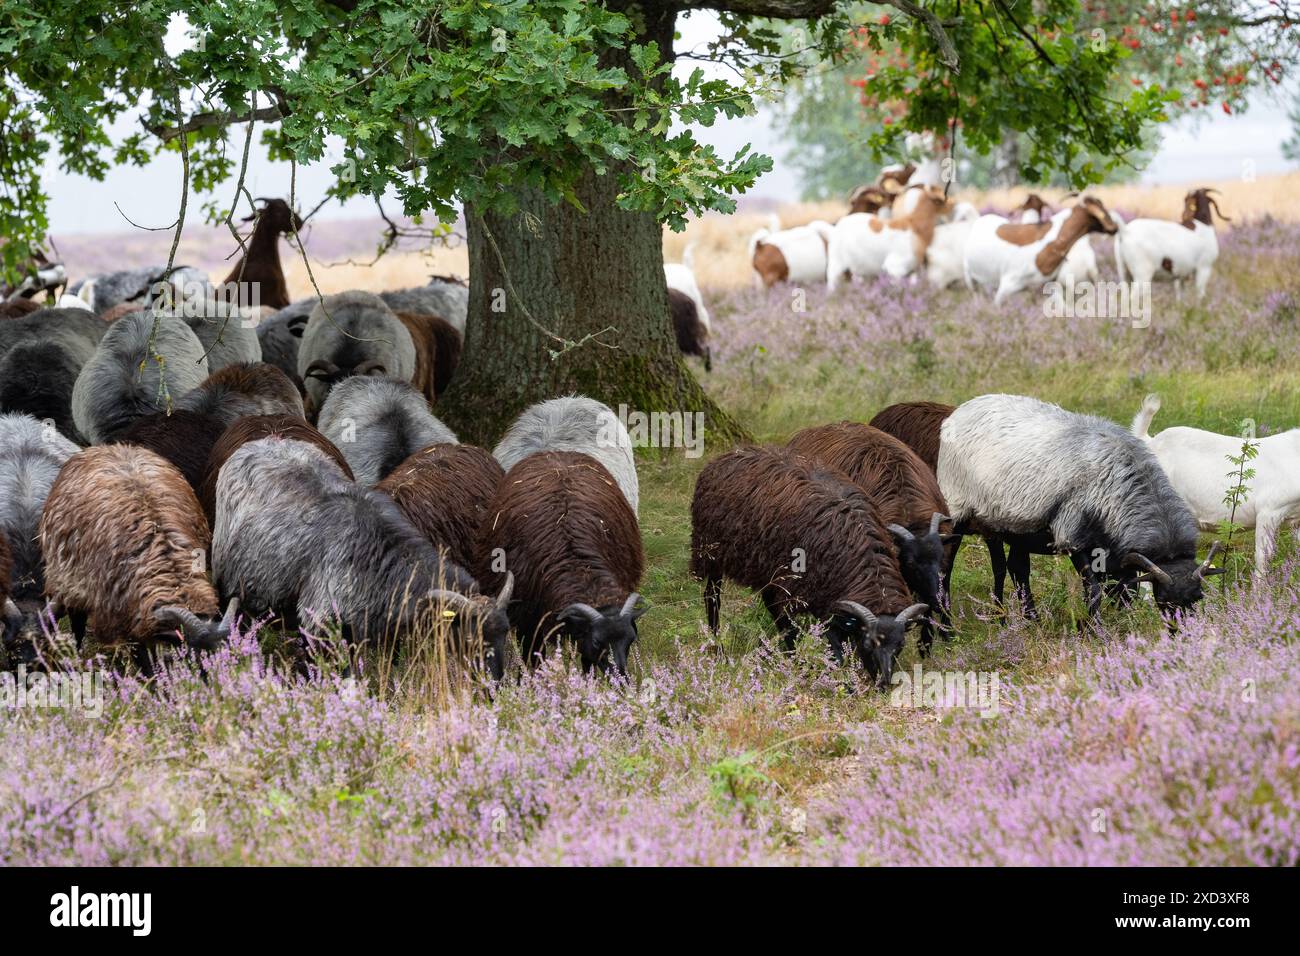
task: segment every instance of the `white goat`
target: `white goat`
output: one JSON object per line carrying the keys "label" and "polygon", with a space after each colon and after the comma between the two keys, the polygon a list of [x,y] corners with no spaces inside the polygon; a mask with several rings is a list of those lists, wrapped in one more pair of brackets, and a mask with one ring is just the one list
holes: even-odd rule
{"label": "white goat", "polygon": [[1216,202],[1209,194],[1217,190],[1201,188],[1189,192],[1185,198],[1184,212],[1180,222],[1141,218],[1122,225],[1115,240],[1115,257],[1120,280],[1127,281],[1126,272],[1137,282],[1160,280],[1174,280],[1176,294],[1181,297],[1181,280],[1194,275],[1198,299],[1203,297],[1219,253],[1211,209],[1225,221],[1231,221],[1221,213]]}
{"label": "white goat", "polygon": [[832,232],[827,252],[827,280],[830,291],[837,289],[847,276],[873,277],[883,273],[895,278],[902,278],[912,273],[925,261],[926,253],[940,219],[951,213],[952,203],[943,197],[942,189],[929,188],[920,191],[921,197],[912,213],[884,220],[876,216],[858,213],[845,216],[837,222]]}
{"label": "white goat", "polygon": [[1255,573],[1265,575],[1275,552],[1278,532],[1282,525],[1300,519],[1300,428],[1258,439],[1258,456],[1248,465],[1255,470],[1245,501],[1238,504],[1235,515],[1223,499],[1231,481],[1229,456],[1239,456],[1245,439],[1184,426],[1166,428],[1153,437],[1149,435],[1150,424],[1161,405],[1158,395],[1148,395],[1132,424],[1132,434],[1147,442],[1174,486],[1190,507],[1203,529],[1214,529],[1229,518],[1242,527],[1255,529]]}
{"label": "white goat", "polygon": [[825,281],[827,265],[827,249],[833,229],[830,223],[819,219],[805,225],[782,230],[772,229],[759,229],[751,238],[749,244],[749,258],[754,270],[756,287],[769,287],[778,282],[787,281],[800,284]]}
{"label": "white goat", "polygon": [[1031,224],[1013,223],[998,215],[984,215],[974,223],[966,243],[964,272],[967,286],[973,290],[977,285],[996,287],[995,301],[1000,304],[1010,295],[1028,288],[1038,288],[1057,277],[1072,247],[1089,232],[1114,233],[1118,227],[1101,202],[1094,197],[1084,197],[1076,206],[1056,213],[1047,223]]}
{"label": "white goat", "polygon": [[926,281],[938,288],[944,288],[963,280],[965,249],[974,221],[969,219],[959,219],[955,217],[953,222],[938,225],[935,230],[934,237],[926,252]]}

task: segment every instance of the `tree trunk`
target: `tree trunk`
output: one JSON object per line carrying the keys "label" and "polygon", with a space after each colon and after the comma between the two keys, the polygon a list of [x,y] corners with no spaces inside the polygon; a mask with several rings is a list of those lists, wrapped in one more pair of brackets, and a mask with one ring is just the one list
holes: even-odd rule
{"label": "tree trunk", "polygon": [[[440,400],[438,410],[466,440],[491,447],[521,410],[535,402],[576,392],[600,400],[616,411],[703,413],[708,439],[729,442],[746,437],[743,431],[711,401],[678,351],[668,311],[660,226],[652,215],[617,208],[618,176],[586,171],[575,191],[586,213],[567,203],[551,204],[537,192],[521,192],[519,213],[504,216],[465,209],[471,285],[464,352],[453,383]],[[671,51],[674,12],[647,18],[645,38],[658,41],[661,50]]]}

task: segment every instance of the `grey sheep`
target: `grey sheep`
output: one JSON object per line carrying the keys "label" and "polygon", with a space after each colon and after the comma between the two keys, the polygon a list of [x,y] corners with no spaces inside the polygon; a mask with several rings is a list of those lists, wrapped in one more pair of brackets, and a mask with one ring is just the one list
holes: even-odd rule
{"label": "grey sheep", "polygon": [[1008,568],[1030,607],[1029,553],[1068,554],[1085,582],[1090,616],[1099,615],[1103,580],[1116,579],[1127,596],[1139,581],[1151,581],[1157,604],[1166,611],[1190,607],[1202,598],[1204,578],[1222,571],[1211,566],[1214,548],[1204,562],[1197,562],[1197,521],[1144,443],[1116,423],[1097,417],[1074,413],[1031,397],[997,394],[981,396],[957,407],[941,426],[937,474],[952,517],[960,530],[995,534],[1012,544]]}
{"label": "grey sheep", "polygon": [[381,298],[369,292],[351,291],[328,297],[314,307],[303,333],[298,355],[298,373],[304,382],[311,409],[321,409],[330,388],[351,375],[376,374],[410,382],[416,372],[416,348],[409,331]]}
{"label": "grey sheep", "polygon": [[546,451],[571,451],[584,453],[598,460],[613,477],[636,515],[639,507],[639,486],[631,441],[625,426],[609,407],[591,398],[573,395],[538,403],[524,410],[495,448],[494,455],[507,472],[523,459],[534,453]]}
{"label": "grey sheep", "polygon": [[72,392],[72,413],[77,429],[90,443],[99,444],[107,441],[140,417],[167,409],[169,404],[200,384],[209,374],[202,343],[185,322],[169,315],[137,312],[123,317],[109,327],[93,356],[81,370]]}
{"label": "grey sheep", "polygon": [[352,376],[331,389],[319,416],[317,428],[340,449],[360,484],[368,487],[377,484],[414,452],[434,443],[457,443],[457,436],[431,413],[426,399],[405,381],[367,376]]}
{"label": "grey sheep", "polygon": [[263,359],[260,341],[254,326],[239,309],[217,299],[205,298],[183,302],[171,312],[184,320],[195,333],[205,350],[209,369],[212,373],[233,364],[259,362]]}
{"label": "grey sheep", "polygon": [[70,286],[68,291],[85,301],[95,313],[102,314],[117,305],[127,302],[138,302],[142,307],[148,305],[156,295],[160,283],[167,282],[174,288],[184,291],[198,287],[211,287],[210,277],[199,269],[183,265],[173,267],[169,274],[165,263],[152,266],[91,276]]}
{"label": "grey sheep", "polygon": [[27,413],[41,420],[50,420],[63,435],[75,441],[84,441],[74,423],[71,409],[72,391],[80,371],[93,354],[108,327],[91,313],[81,308],[58,308],[40,310],[24,317],[0,322],[0,411]]}
{"label": "grey sheep", "polygon": [[313,297],[292,303],[288,306],[262,318],[256,329],[262,351],[262,360],[279,368],[296,380],[301,381],[298,369],[298,357],[302,336],[311,313],[320,300]]}
{"label": "grey sheep", "polygon": [[437,316],[449,322],[460,334],[463,340],[465,334],[469,293],[468,286],[452,279],[434,276],[426,286],[381,292],[380,296],[394,312],[406,312]]}
{"label": "grey sheep", "polygon": [[12,580],[0,584],[11,596],[12,605],[5,608],[5,650],[11,655],[19,647],[25,652],[41,633],[39,614],[44,605],[44,582],[40,546],[37,537],[39,523],[46,498],[64,462],[79,449],[73,442],[28,414],[2,414],[0,418],[0,532],[8,541],[13,561]]}
{"label": "grey sheep", "polygon": [[246,611],[254,615],[272,612],[290,624],[307,625],[338,615],[345,640],[384,643],[414,634],[431,623],[439,608],[454,617],[454,634],[463,641],[480,632],[492,674],[500,678],[508,650],[509,626],[506,611],[514,581],[509,576],[495,599],[483,595],[469,573],[446,558],[412,526],[386,494],[351,483],[332,459],[316,445],[275,436],[240,445],[221,468],[217,482],[212,557],[214,578],[222,594],[239,598]]}

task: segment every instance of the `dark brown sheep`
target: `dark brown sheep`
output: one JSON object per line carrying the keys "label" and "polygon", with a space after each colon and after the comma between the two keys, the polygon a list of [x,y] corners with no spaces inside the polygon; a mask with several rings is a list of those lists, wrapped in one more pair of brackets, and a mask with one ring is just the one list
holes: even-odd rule
{"label": "dark brown sheep", "polygon": [[213,416],[193,411],[177,409],[170,413],[158,412],[138,419],[112,439],[114,443],[132,445],[152,451],[177,468],[191,488],[197,490],[203,478],[211,450],[226,428],[220,420]]}
{"label": "dark brown sheep", "polygon": [[709,629],[718,630],[721,587],[724,576],[758,592],[790,648],[797,632],[792,616],[806,612],[827,623],[827,635],[836,658],[842,660],[845,642],[851,645],[869,674],[883,687],[889,684],[895,658],[903,647],[907,625],[918,622],[928,609],[924,604],[912,604],[893,543],[869,497],[843,473],[827,468],[791,450],[743,447],[711,461],[699,474],[692,504],[691,573],[703,580]]}
{"label": "dark brown sheep", "polygon": [[388,494],[411,523],[436,546],[444,548],[453,562],[468,569],[475,564],[478,532],[506,472],[487,450],[470,445],[440,443],[427,446],[411,455],[380,482],[375,488]]}
{"label": "dark brown sheep", "polygon": [[277,367],[261,362],[228,364],[212,374],[195,388],[180,397],[176,403],[177,408],[209,415],[220,421],[226,428],[240,418],[248,416],[288,414],[305,420],[304,406],[299,388],[287,374]]}
{"label": "dark brown sheep", "polygon": [[19,318],[40,310],[42,306],[30,299],[20,298],[6,301],[0,301],[0,319]]}
{"label": "dark brown sheep", "polygon": [[411,384],[433,404],[450,383],[461,358],[462,342],[460,334],[451,323],[437,316],[408,312],[396,312],[397,316],[410,333],[416,349],[416,370]]}
{"label": "dark brown sheep", "polygon": [[220,296],[225,300],[243,305],[254,305],[250,296],[238,294],[239,284],[256,289],[258,293],[256,304],[279,310],[289,305],[290,300],[279,254],[279,240],[281,236],[294,234],[303,227],[303,221],[283,199],[258,200],[264,204],[256,212],[242,221],[254,221],[253,232],[246,244],[246,250],[224,281]]}
{"label": "dark brown sheep", "polygon": [[893,404],[884,409],[871,419],[870,425],[897,438],[909,447],[932,471],[936,473],[941,423],[955,411],[955,406],[933,402],[924,401]]}
{"label": "dark brown sheep", "polygon": [[[948,567],[944,547],[952,542],[951,523],[946,517],[947,507],[934,472],[902,441],[872,426],[846,421],[802,430],[789,440],[788,447],[848,476],[869,496],[894,540],[903,576],[917,600],[936,610],[936,617],[946,623],[944,610],[947,600],[942,583]],[[933,638],[929,620],[921,627],[921,652],[927,653]]]}
{"label": "dark brown sheep", "polygon": [[67,611],[78,643],[83,639],[88,622],[100,645],[131,644],[143,669],[150,670],[149,650],[161,644],[212,650],[228,636],[238,604],[234,600],[220,619],[217,595],[207,576],[204,558],[211,534],[194,493],[178,470],[157,454],[131,445],[117,444],[88,448],[67,459],[47,497],[39,526],[47,594],[60,611]]}
{"label": "dark brown sheep", "polygon": [[307,422],[295,415],[280,414],[243,417],[222,432],[210,449],[198,487],[199,501],[210,525],[215,521],[216,487],[220,469],[235,451],[245,443],[273,436],[304,441],[316,446],[330,456],[349,480],[355,480],[352,471],[343,455],[333,443]]}
{"label": "dark brown sheep", "polygon": [[636,517],[611,474],[596,459],[578,452],[538,452],[525,458],[508,471],[489,509],[480,533],[477,567],[481,584],[491,592],[502,587],[507,570],[514,573],[515,586],[510,618],[522,641],[526,660],[532,661],[556,629],[579,645],[585,671],[593,667],[625,674],[628,653],[636,635],[638,588],[645,561]]}
{"label": "dark brown sheep", "polygon": [[701,317],[696,302],[690,296],[676,289],[669,288],[668,292],[670,316],[679,350],[682,354],[701,357],[704,361],[705,371],[711,371],[711,350],[709,344],[709,327]]}

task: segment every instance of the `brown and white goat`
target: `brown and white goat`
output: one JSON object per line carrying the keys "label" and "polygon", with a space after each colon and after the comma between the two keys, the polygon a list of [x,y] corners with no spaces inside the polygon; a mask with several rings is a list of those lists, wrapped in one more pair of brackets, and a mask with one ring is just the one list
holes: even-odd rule
{"label": "brown and white goat", "polygon": [[836,223],[830,237],[827,253],[827,280],[830,291],[835,291],[849,276],[873,277],[883,273],[895,278],[902,278],[910,274],[924,262],[927,249],[941,220],[952,212],[953,205],[940,187],[926,187],[918,191],[919,199],[914,209],[906,215],[895,215],[887,220],[878,216],[856,213],[845,216]]}

